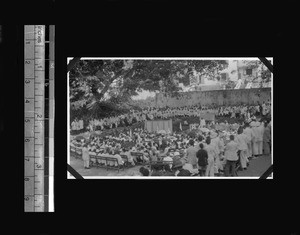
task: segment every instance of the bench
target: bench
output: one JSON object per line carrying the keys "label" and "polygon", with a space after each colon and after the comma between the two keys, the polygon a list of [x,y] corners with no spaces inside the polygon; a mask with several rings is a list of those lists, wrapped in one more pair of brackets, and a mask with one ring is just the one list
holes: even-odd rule
{"label": "bench", "polygon": [[70,154],[76,158],[78,158],[82,159],[82,149],[79,147],[74,146],[70,146]]}
{"label": "bench", "polygon": [[76,147],[74,146],[70,146],[70,155],[75,156],[76,154]]}
{"label": "bench", "polygon": [[138,158],[142,160],[142,161],[143,166],[146,162],[146,161],[143,156],[144,156],[144,154],[139,152],[130,152],[131,156],[136,156]]}
{"label": "bench", "polygon": [[90,155],[90,163],[92,167],[98,167],[96,168],[102,167],[107,169],[117,169],[119,173],[119,169],[120,170],[122,166],[118,163],[118,159],[111,157],[100,156],[94,155]]}
{"label": "bench", "polygon": [[124,167],[130,168],[129,167],[133,166],[129,161],[128,156],[123,154],[120,154],[121,157],[124,161]]}

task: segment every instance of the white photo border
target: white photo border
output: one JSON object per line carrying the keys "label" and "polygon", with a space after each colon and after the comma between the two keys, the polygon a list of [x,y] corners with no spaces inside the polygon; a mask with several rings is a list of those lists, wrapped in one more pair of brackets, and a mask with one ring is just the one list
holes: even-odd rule
{"label": "white photo border", "polygon": [[[259,57],[81,57],[80,60],[150,60],[148,59],[155,60],[259,60]],[[170,179],[174,180],[183,179],[189,180],[187,179],[259,179],[260,177],[252,176],[254,177],[212,177],[194,176],[190,177],[170,176],[159,176],[155,177],[151,176],[146,177],[140,176],[81,176],[85,179],[128,179],[151,180]],[[69,71],[67,74],[67,132],[68,130],[67,137],[67,163],[70,164],[70,116],[69,85]],[[273,163],[273,98],[274,94],[273,83],[273,72],[271,78],[271,142],[271,166]],[[73,177],[67,170],[67,179],[75,179],[74,175]],[[267,60],[270,60],[273,66],[273,57],[266,57]],[[73,58],[75,57],[67,57],[67,65]],[[273,174],[266,179],[273,179]]]}

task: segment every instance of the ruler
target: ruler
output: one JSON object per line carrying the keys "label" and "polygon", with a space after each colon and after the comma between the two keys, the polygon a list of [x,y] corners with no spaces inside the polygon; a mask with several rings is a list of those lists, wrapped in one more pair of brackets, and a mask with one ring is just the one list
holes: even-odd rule
{"label": "ruler", "polygon": [[[25,132],[24,141],[24,208],[25,212],[49,212],[49,175],[53,176],[53,156],[54,98],[54,27],[42,25],[26,25],[24,28],[24,116],[24,134]],[[51,31],[51,37],[48,36]]]}

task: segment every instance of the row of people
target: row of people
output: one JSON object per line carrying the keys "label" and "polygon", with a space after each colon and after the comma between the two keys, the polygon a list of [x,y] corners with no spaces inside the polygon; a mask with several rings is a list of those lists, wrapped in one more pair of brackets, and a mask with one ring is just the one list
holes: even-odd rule
{"label": "row of people", "polygon": [[[220,117],[242,118],[246,120],[250,120],[253,116],[257,115],[261,115],[265,116],[271,113],[271,106],[270,102],[264,102],[261,104],[252,105],[224,106],[226,105],[218,106],[215,105],[211,106],[204,106],[198,105],[198,106],[175,108],[152,108],[144,109],[140,111],[132,110],[126,114],[122,114],[118,116],[109,117],[98,120],[99,119],[91,119],[87,125],[87,129],[91,131],[109,129],[116,128],[119,126],[129,126],[137,122],[142,122],[146,120],[161,119],[166,119],[178,117],[191,117],[189,116],[200,117],[204,113],[208,112],[213,113],[217,116]],[[79,120],[75,119],[71,124],[71,130],[79,130],[84,129],[83,120]]]}

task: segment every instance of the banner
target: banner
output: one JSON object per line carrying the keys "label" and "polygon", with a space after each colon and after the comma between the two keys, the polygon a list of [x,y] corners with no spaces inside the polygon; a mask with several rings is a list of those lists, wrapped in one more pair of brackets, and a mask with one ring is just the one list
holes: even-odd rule
{"label": "banner", "polygon": [[173,130],[173,124],[171,119],[169,120],[159,120],[151,121],[153,120],[148,120],[145,122],[145,126],[144,128],[149,132],[158,132],[163,130],[167,133],[169,130],[172,134]]}
{"label": "banner", "polygon": [[208,121],[214,121],[215,119],[215,113],[209,112],[205,113],[200,113],[200,118],[202,118]]}

